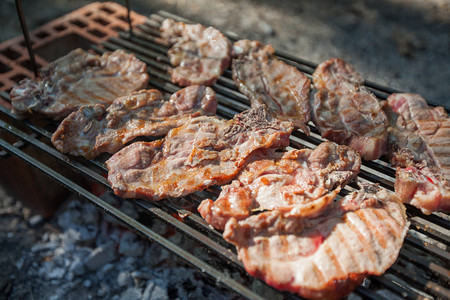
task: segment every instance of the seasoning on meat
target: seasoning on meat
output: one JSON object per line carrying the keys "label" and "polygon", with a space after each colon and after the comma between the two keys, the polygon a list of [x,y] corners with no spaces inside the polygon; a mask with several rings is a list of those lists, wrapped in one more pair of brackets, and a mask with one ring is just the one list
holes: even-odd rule
{"label": "seasoning on meat", "polygon": [[293,129],[292,123],[275,119],[265,112],[264,108],[258,108],[245,111],[234,116],[232,120],[227,121],[214,117],[204,116],[192,119],[184,125],[171,130],[164,139],[152,142],[140,142],[134,143],[124,148],[111,157],[106,163],[109,171],[108,178],[115,193],[124,198],[141,197],[151,200],[157,200],[169,197],[180,197],[216,184],[225,184],[231,181],[245,165],[246,161],[260,149],[272,149],[288,146],[290,133]]}
{"label": "seasoning on meat", "polygon": [[340,144],[344,144],[356,149],[365,160],[373,160],[378,158],[386,152],[388,136],[388,120],[382,108],[383,104],[375,96],[362,86],[363,80],[361,75],[357,73],[351,65],[341,59],[333,58],[320,64],[316,69],[313,75],[314,86],[318,90],[311,99],[311,109],[313,121],[317,126],[323,137]]}
{"label": "seasoning on meat", "polygon": [[214,115],[217,107],[217,100],[214,92],[211,88],[203,86],[190,86],[179,91],[172,95],[169,101],[164,101],[162,93],[157,90],[142,90],[117,99],[107,108],[101,104],[80,107],[78,111],[72,113],[62,121],[52,137],[53,144],[60,152],[83,156],[89,159],[93,158],[104,152],[115,153],[128,142],[139,136],[163,136],[171,129],[183,125],[192,118],[204,115]]}
{"label": "seasoning on meat", "polygon": [[232,54],[233,58],[232,63],[232,75],[236,85],[240,91],[248,97],[251,102],[252,107],[265,106],[270,113],[275,117],[284,120],[288,120],[293,122],[295,127],[299,128],[307,134],[309,134],[309,129],[307,124],[310,119],[310,110],[308,101],[311,82],[304,74],[294,67],[289,65],[278,59],[274,55],[274,50],[271,45],[264,45],[257,41],[241,40],[234,43]]}
{"label": "seasoning on meat", "polygon": [[392,94],[388,99],[388,114],[391,125],[391,132],[389,142],[389,151],[391,163],[397,167],[395,187],[396,194],[404,203],[408,203],[421,209],[423,213],[428,214],[434,211],[450,212],[450,120],[448,115],[442,107],[429,107],[425,99],[416,94]]}
{"label": "seasoning on meat", "polygon": [[212,27],[206,28],[199,24],[186,24],[182,22],[176,22],[171,19],[165,19],[162,24],[161,29],[161,35],[171,46],[168,54],[171,65],[175,67],[169,71],[171,75],[171,81],[181,86],[198,85],[213,85],[218,78],[229,65],[231,58],[231,45],[228,39],[219,31]]}
{"label": "seasoning on meat", "polygon": [[344,297],[360,284],[368,275],[381,275],[395,262],[409,226],[403,204],[391,193],[374,185],[364,185],[361,190],[353,193],[334,203],[318,217],[310,218],[295,216],[287,216],[276,210],[261,213],[240,221],[233,218],[226,224],[223,237],[237,247],[238,256],[248,273],[263,280],[270,285],[280,290],[286,290],[311,299],[336,299]]}
{"label": "seasoning on meat", "polygon": [[116,98],[127,95],[132,92],[146,87],[149,77],[146,71],[146,65],[132,54],[128,54],[122,50],[117,50],[113,52],[106,52],[101,56],[89,53],[81,49],[77,49],[58,59],[39,71],[39,77],[35,79],[24,79],[11,92],[11,99],[14,113],[21,117],[25,117],[32,112],[40,112],[55,120],[61,120],[72,112],[85,105],[98,104],[110,105]]}
{"label": "seasoning on meat", "polygon": [[342,187],[359,173],[361,162],[360,156],[352,149],[346,146],[339,146],[331,142],[324,142],[314,150],[309,149],[293,150],[282,153],[275,153],[271,158],[258,159],[248,164],[241,172],[238,178],[230,184],[222,187],[222,191],[218,198],[215,202],[210,199],[205,200],[199,205],[198,209],[203,218],[215,228],[223,230],[226,223],[232,217],[238,220],[246,219],[253,212],[259,210],[278,210],[290,215],[303,216],[316,216],[329,205],[336,197]]}

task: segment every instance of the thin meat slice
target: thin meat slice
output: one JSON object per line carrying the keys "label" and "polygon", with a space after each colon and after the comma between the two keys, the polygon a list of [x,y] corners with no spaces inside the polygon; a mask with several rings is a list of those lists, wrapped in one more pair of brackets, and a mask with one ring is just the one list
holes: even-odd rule
{"label": "thin meat slice", "polygon": [[72,112],[85,105],[98,104],[110,105],[116,98],[127,95],[132,92],[146,87],[149,77],[146,71],[146,65],[132,54],[128,54],[122,50],[117,50],[113,52],[106,52],[101,56],[89,53],[81,49],[77,49],[58,59],[39,71],[39,76],[35,79],[23,79],[11,92],[11,99],[14,113],[20,117],[25,117],[31,112],[38,112],[56,120],[63,119]]}
{"label": "thin meat slice", "polygon": [[339,146],[331,142],[324,142],[314,150],[309,149],[293,150],[283,153],[276,153],[271,157],[256,160],[248,164],[241,172],[238,178],[230,184],[223,187],[221,193],[216,201],[209,199],[205,200],[199,205],[198,209],[203,218],[215,228],[223,230],[226,223],[231,217],[240,220],[247,218],[253,211],[262,210],[277,210],[296,216],[315,216],[325,209],[336,197],[342,187],[359,173],[361,162],[360,156],[352,149],[346,146]]}
{"label": "thin meat slice", "polygon": [[240,91],[248,97],[251,102],[252,107],[265,106],[270,113],[275,117],[284,120],[292,121],[296,127],[302,129],[305,133],[309,134],[309,129],[307,125],[310,119],[310,110],[308,101],[311,82],[304,74],[294,67],[289,65],[278,59],[274,55],[274,48],[270,45],[264,45],[257,41],[239,40],[233,46],[232,75],[236,85]]}
{"label": "thin meat slice", "polygon": [[429,214],[434,211],[450,212],[450,118],[442,107],[429,107],[425,99],[416,94],[392,94],[388,99],[388,114],[391,125],[391,131],[389,143],[389,153],[392,164],[397,167],[395,189],[397,195],[404,203],[408,203],[421,209],[423,213]]}
{"label": "thin meat slice", "polygon": [[363,81],[361,75],[356,72],[352,66],[341,59],[333,58],[320,64],[316,69],[313,75],[314,86],[318,90],[310,100],[311,104],[311,112],[313,121],[317,126],[323,137],[340,144],[348,145],[360,153],[365,160],[374,160],[386,153],[388,137],[388,130],[389,122],[382,108],[384,104],[378,100],[375,96],[362,86]]}
{"label": "thin meat slice", "polygon": [[405,203],[412,205],[420,209],[425,214],[430,214],[437,211],[450,212],[450,185],[448,177],[445,177],[442,172],[441,172],[435,168],[429,168],[419,164],[416,166],[410,166],[405,168],[397,167],[396,173],[395,188],[396,195]]}
{"label": "thin meat slice", "polygon": [[212,27],[206,28],[199,24],[186,24],[182,22],[176,22],[171,19],[165,19],[162,24],[161,29],[161,35],[171,46],[168,54],[171,65],[175,67],[169,71],[171,75],[171,81],[181,86],[196,85],[213,85],[219,77],[229,65],[231,58],[231,45],[228,39],[219,31]]}
{"label": "thin meat slice", "polygon": [[341,59],[337,58],[332,58],[318,65],[313,75],[313,80],[315,88],[319,90],[326,90],[334,93],[338,95],[343,95],[358,91],[358,88],[362,86],[364,81],[363,77],[355,70],[353,66]]}
{"label": "thin meat slice", "polygon": [[204,115],[214,115],[217,107],[217,100],[214,92],[211,88],[203,86],[190,86],[179,91],[172,95],[169,101],[164,101],[162,93],[157,90],[142,90],[117,99],[108,108],[100,104],[84,106],[77,111],[72,113],[62,121],[52,137],[52,143],[60,152],[83,156],[89,159],[93,158],[104,152],[115,153],[127,143],[137,137],[142,136],[163,136],[171,129],[183,125],[192,118]]}
{"label": "thin meat slice", "polygon": [[202,117],[194,118],[184,125],[171,130],[164,139],[148,143],[144,142],[133,143],[115,154],[106,162],[109,171],[108,178],[115,193],[123,198],[142,197],[153,201],[169,197],[180,197],[216,184],[224,184],[230,182],[244,166],[247,160],[261,149],[274,149],[280,147],[286,147],[289,143],[289,136],[293,128],[291,123],[277,120],[268,115],[263,108],[247,110],[237,115],[231,120],[227,121],[214,117]]}
{"label": "thin meat slice", "polygon": [[318,218],[307,218],[295,216],[287,216],[277,210],[265,212],[240,221],[232,219],[226,224],[223,237],[237,247],[238,255],[248,273],[263,280],[275,288],[296,293],[303,297],[313,299],[338,299],[348,294],[370,275],[381,275],[395,262],[409,226],[403,204],[391,193],[374,185],[364,185],[360,191],[355,192],[336,202]]}

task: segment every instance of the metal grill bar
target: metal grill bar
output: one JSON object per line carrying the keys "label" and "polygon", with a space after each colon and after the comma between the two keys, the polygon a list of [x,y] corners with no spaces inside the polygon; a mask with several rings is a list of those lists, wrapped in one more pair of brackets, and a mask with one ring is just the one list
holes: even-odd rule
{"label": "metal grill bar", "polygon": [[[380,288],[387,290],[392,294],[413,299],[421,299],[434,297],[443,298],[450,298],[450,293],[447,288],[450,278],[449,264],[450,259],[448,251],[450,236],[448,229],[450,223],[447,215],[435,214],[428,216],[421,215],[417,209],[408,207],[408,214],[413,215],[411,228],[396,264],[384,276],[370,277],[371,284],[367,286],[360,286],[354,292],[366,299],[379,299],[384,297],[376,291]],[[172,14],[161,12],[157,15],[152,15],[144,24],[136,26],[132,38],[124,32],[119,33],[119,37],[110,39],[99,47],[95,45],[91,48],[100,53],[106,50],[124,49],[133,53],[147,64],[151,76],[150,85],[168,93],[176,92],[180,88],[171,83],[167,71],[170,66],[166,53],[169,47],[159,38],[159,23],[166,17],[171,17],[177,20],[188,21]],[[225,262],[238,272],[246,273],[234,253],[230,251],[233,247],[224,241],[218,231],[212,229],[197,215],[169,200],[152,203],[141,200],[129,200],[149,214],[169,224],[186,236],[219,255],[219,261]],[[97,159],[89,161],[82,159],[75,159],[60,153],[39,138],[50,140],[51,132],[30,122],[17,120],[8,110],[0,106],[0,110],[15,126],[0,120],[0,129],[19,138],[26,145],[37,148],[75,171],[83,174],[93,181],[109,187],[107,180],[102,176],[107,172],[103,159]],[[243,283],[227,278],[223,280],[224,273],[202,260],[192,259],[178,246],[171,247],[170,242],[164,239],[162,245],[209,275],[225,284],[244,297],[255,299],[261,296],[280,295],[286,298],[299,298],[289,293],[282,293],[247,275]],[[218,94],[219,103],[218,116],[230,119],[235,114],[250,107],[246,97],[237,90],[231,78],[231,73],[228,69],[213,87]],[[360,179],[379,183],[392,190],[395,173],[387,161],[379,160],[372,162],[365,162],[361,174]],[[0,139],[0,146],[40,169],[45,173],[74,191],[68,184],[68,179],[50,169],[34,158],[28,156],[25,152]],[[312,136],[307,136],[298,131],[293,133],[290,145],[297,148],[314,148],[323,140],[311,123]],[[316,64],[297,58],[285,53],[277,51],[278,56],[311,76]],[[183,198],[196,205],[205,198],[216,198],[221,189],[213,187],[208,191],[198,192]],[[134,227],[133,221],[139,225],[146,227],[136,220],[129,221],[107,207],[106,211],[126,223],[129,227],[147,237],[158,242],[153,236],[158,234]],[[366,81],[366,85],[384,97],[393,90]],[[92,194],[84,190],[75,192],[105,209],[102,203],[98,204]],[[254,293],[249,287],[256,283],[265,292]],[[18,129],[22,127],[37,134],[28,134]],[[239,38],[232,33],[226,33],[233,41]],[[8,99],[8,94],[0,93],[3,98]],[[349,193],[355,186],[351,186],[345,190]],[[82,187],[74,185],[76,191]],[[203,269],[205,264],[209,269]]]}
{"label": "metal grill bar", "polygon": [[[195,256],[179,247],[153,231],[138,221],[130,217],[100,198],[97,197],[63,175],[59,173],[12,145],[0,138],[0,147],[17,156],[38,169],[50,177],[64,185],[67,189],[92,202],[104,210],[104,211],[123,223],[132,230],[137,232],[141,235],[160,244],[168,250],[176,254],[205,273],[213,277],[219,282],[225,284],[236,292],[245,297],[251,299],[262,299],[261,297],[231,278],[221,271],[212,267]],[[69,164],[74,169],[81,171],[86,175],[100,183],[109,186],[103,177],[83,167],[63,155],[57,151],[53,151],[54,149],[11,126],[5,122],[0,120],[0,128],[21,138],[42,150]],[[157,209],[156,207],[151,207],[150,203],[146,203],[142,206],[147,207],[147,211],[151,212],[169,223],[173,223],[177,222],[183,224],[165,212]],[[231,257],[226,250],[224,254],[228,259],[233,260],[236,264],[240,264],[235,257]],[[204,237],[201,237],[202,242],[211,245],[217,250],[218,245],[209,243]],[[186,227],[184,230],[191,232],[192,228]]]}
{"label": "metal grill bar", "polygon": [[[102,169],[103,173],[99,174],[91,169],[76,161],[71,159],[50,146],[27,134],[1,120],[0,121],[0,128],[20,138],[30,144],[59,160],[74,170],[86,176],[105,187],[110,188],[110,186],[107,180],[103,175],[107,173],[107,169],[103,165]],[[243,266],[240,261],[226,249],[219,247],[213,242],[183,223],[166,212],[157,207],[159,203],[153,203],[140,200],[135,200],[139,205],[148,210],[162,219],[167,223],[175,225],[178,229],[201,242],[215,251],[241,267]],[[209,228],[203,220],[204,219],[194,217],[195,222],[204,227]],[[167,201],[165,202],[166,206],[173,210],[178,210]],[[185,210],[181,210],[176,213],[179,214],[193,214],[190,212]],[[0,109],[3,113],[7,113],[10,117],[14,117],[8,113],[4,107],[0,106]]]}
{"label": "metal grill bar", "polygon": [[[386,163],[377,165],[377,162],[373,162],[371,166],[377,166],[377,169],[374,169],[366,167],[363,168],[362,177],[368,177],[369,180],[383,183],[389,188],[393,189],[394,178],[393,177],[395,173],[391,167]],[[138,57],[146,62],[150,62],[152,58],[146,55],[144,51],[141,48],[142,43],[137,39],[125,41],[126,37],[120,34],[121,39],[114,39],[113,41],[115,45],[109,43],[104,45],[110,50],[114,50],[123,47],[132,52],[136,53],[135,49],[135,45],[137,45],[140,53],[143,53]],[[165,90],[172,93],[178,90],[179,88],[169,83],[170,79],[167,74],[156,70],[150,70],[150,74],[158,77],[164,80],[162,83],[158,81],[151,81],[150,84],[156,86],[157,88]],[[319,137],[315,140],[315,145],[307,145],[314,147],[323,140]],[[390,171],[391,176],[386,177],[386,175],[377,170]],[[158,69],[165,70],[170,67],[158,64]],[[229,99],[228,103],[236,104],[236,99]],[[153,39],[149,38],[146,40],[158,40],[155,38]],[[144,38],[144,35],[139,35],[140,38]],[[249,106],[245,106],[240,109],[245,109]],[[215,89],[221,85],[216,84]],[[222,104],[224,99],[221,98],[221,103]],[[309,137],[303,136],[304,139]],[[241,99],[246,97],[241,96]],[[219,114],[221,113],[219,107]],[[387,180],[383,182],[382,179]],[[230,96],[235,98],[234,95]],[[238,109],[235,113],[239,111]]]}
{"label": "metal grill bar", "polygon": [[[162,201],[158,203],[152,203],[139,200],[131,202],[144,208],[150,213],[176,228],[185,234],[197,240],[203,244],[221,255],[226,259],[233,263],[242,270],[242,264],[237,260],[236,255],[223,248],[202,235],[172,216],[154,205],[160,205],[167,208],[167,204],[163,204],[167,201]],[[30,144],[51,155],[60,161],[66,164],[74,170],[87,176],[91,179],[105,186],[110,187],[104,177],[81,164],[73,160],[44,143],[12,126],[5,122],[0,120],[0,128],[26,141]],[[79,195],[93,202],[104,209],[108,213],[112,212],[97,203],[96,199],[86,196],[87,191],[79,192],[80,187],[61,175],[54,171],[50,174],[44,170],[45,173],[61,183],[65,186],[72,185]],[[358,287],[355,292],[363,296],[368,299],[380,299],[379,295],[364,287]],[[36,160],[28,157],[26,153],[19,155],[15,152],[13,153],[39,169],[43,165]],[[200,217],[196,216],[193,220],[205,228],[203,230],[216,232],[216,239],[222,238],[216,231],[209,228]],[[0,111],[11,118],[16,118],[5,108],[0,105]],[[47,139],[51,139],[51,134],[47,130],[39,129],[38,132],[42,133]],[[193,263],[203,271],[205,270],[201,265],[195,264],[195,260],[191,260],[190,263]],[[153,240],[152,236],[148,236],[138,229],[139,233]],[[25,122],[31,129],[36,127],[30,123]],[[290,298],[295,296],[286,293],[285,297]],[[229,287],[238,292],[238,288],[231,286]],[[180,213],[180,209],[174,208],[177,213]],[[171,251],[178,255],[178,252],[168,248]],[[1,144],[0,145],[9,151],[11,150]],[[271,287],[266,286],[265,289],[271,290]],[[256,297],[249,297],[249,299],[259,299]],[[186,213],[186,211],[181,211],[181,213]],[[217,277],[207,273],[217,279]],[[1,96],[5,97],[4,92]],[[114,212],[111,214],[115,217]],[[245,294],[241,293],[241,295],[246,296]],[[184,259],[183,255],[179,255]]]}
{"label": "metal grill bar", "polygon": [[[368,167],[363,165],[361,177],[374,181],[380,182],[385,186],[392,190],[394,181],[395,172],[387,162],[378,161],[374,162],[370,162]],[[129,40],[123,35],[119,35],[120,39],[115,39],[113,42],[119,46],[117,47],[124,47],[136,53],[135,48],[136,44],[139,47],[143,46],[147,43],[142,40],[156,42],[158,41],[157,37],[149,37],[139,33],[138,39]],[[167,89],[167,83],[170,79],[166,72],[162,74],[155,74],[160,78],[164,80],[163,84],[152,82],[150,83],[161,89]],[[245,97],[235,90],[234,95],[230,95],[233,99],[228,102],[236,105],[236,98],[240,98],[239,100],[245,100]],[[227,78],[223,78],[221,77],[214,88],[220,92],[220,88],[223,83],[227,83]],[[139,57],[145,61],[150,61],[153,59],[143,51],[139,51],[144,57]],[[160,51],[166,51],[166,47],[163,46],[159,47],[153,47],[151,48]],[[158,64],[157,68],[164,71],[171,66],[164,66]],[[109,50],[115,50],[117,46],[108,44],[106,45]],[[174,86],[167,90],[169,92],[174,92],[180,88]],[[142,31],[148,30],[149,22],[146,26],[139,27]],[[316,145],[323,140],[317,135]],[[149,32],[145,32],[148,34],[152,34],[158,31],[154,29]],[[240,107],[239,111],[247,108],[248,106],[244,105],[244,107]],[[150,74],[155,75],[154,72],[150,71]],[[387,172],[390,176],[385,176]],[[154,24],[158,24],[158,22],[154,22]],[[434,252],[438,252],[434,248]],[[153,62],[151,65],[155,65]],[[160,73],[158,70],[156,73]],[[379,162],[383,162],[380,165]]]}

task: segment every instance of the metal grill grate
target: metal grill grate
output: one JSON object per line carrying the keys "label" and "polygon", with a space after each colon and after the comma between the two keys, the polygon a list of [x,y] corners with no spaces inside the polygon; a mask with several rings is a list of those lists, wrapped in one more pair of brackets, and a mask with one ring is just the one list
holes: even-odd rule
{"label": "metal grill grate", "polygon": [[[95,204],[141,235],[160,244],[214,279],[219,284],[232,290],[242,297],[253,299],[268,298],[287,298],[298,299],[295,295],[277,291],[259,280],[247,275],[241,263],[236,256],[234,247],[223,240],[220,232],[211,229],[195,211],[195,207],[205,198],[216,199],[221,188],[216,187],[179,199],[171,199],[153,203],[140,200],[121,200],[131,202],[144,211],[145,215],[138,220],[131,218],[59,172],[42,162],[41,156],[49,157],[68,170],[82,174],[88,180],[109,188],[109,184],[105,178],[107,171],[104,163],[110,155],[103,155],[96,159],[90,161],[61,154],[50,144],[50,137],[57,124],[50,122],[44,125],[16,119],[7,108],[0,106],[0,129],[7,134],[8,139],[0,139],[0,147],[10,154],[17,156],[60,183],[68,189]],[[407,212],[411,222],[411,226],[397,261],[383,276],[372,276],[362,285],[355,290],[353,295],[368,299],[382,299],[403,298],[418,299],[435,298],[450,299],[449,283],[450,279],[450,256],[449,252],[450,234],[450,220],[448,214],[436,213],[429,216],[422,215],[416,208],[408,207]],[[159,38],[159,25],[166,16],[180,21],[190,22],[181,17],[162,11],[152,15],[134,28],[132,37],[125,30],[103,42],[91,45],[92,50],[99,53],[112,50],[122,49],[135,54],[138,58],[147,63],[150,76],[149,85],[169,94],[180,89],[171,82],[168,74],[169,62],[166,52],[168,48]],[[213,87],[219,100],[218,116],[228,119],[237,113],[249,108],[249,101],[236,89],[229,69],[224,74]],[[386,160],[377,160],[372,162],[365,162],[361,168],[360,179],[381,184],[388,189],[393,190],[395,172]],[[145,225],[145,218],[157,218],[182,233],[185,238],[193,241],[199,245],[197,252],[183,247],[183,243],[175,244]],[[323,141],[315,126],[310,122],[311,135],[307,136],[296,130],[291,137],[291,148],[313,148]],[[314,70],[315,64],[277,50],[276,54],[283,60],[310,76]],[[384,99],[393,90],[367,81],[366,86],[380,98]],[[41,154],[32,156],[28,151],[29,147],[37,150]],[[10,96],[5,92],[1,92],[0,96],[8,101]],[[235,40],[239,38],[231,33],[225,33],[230,39]],[[350,184],[343,193],[351,192],[355,187]],[[192,210],[185,206],[190,203]]]}

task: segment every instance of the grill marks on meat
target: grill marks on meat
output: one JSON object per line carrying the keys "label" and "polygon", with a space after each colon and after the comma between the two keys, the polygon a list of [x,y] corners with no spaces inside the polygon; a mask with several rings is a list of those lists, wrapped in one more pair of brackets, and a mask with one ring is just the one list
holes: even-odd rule
{"label": "grill marks on meat", "polygon": [[357,150],[365,160],[373,160],[378,158],[386,152],[388,136],[388,121],[386,115],[382,109],[383,103],[379,102],[377,98],[362,86],[363,80],[360,74],[356,72],[352,66],[341,59],[333,58],[320,64],[316,69],[313,75],[314,85],[318,90],[311,99],[311,111],[313,121],[317,126],[323,137],[338,143],[347,145]]}
{"label": "grill marks on meat", "polygon": [[274,55],[274,50],[271,45],[264,45],[257,41],[241,40],[233,44],[232,75],[236,85],[240,91],[248,97],[251,102],[252,107],[265,106],[270,113],[275,117],[284,120],[292,121],[296,127],[302,129],[305,133],[309,134],[309,129],[306,124],[310,118],[310,110],[308,100],[311,82],[305,75],[294,67],[287,64],[278,59]]}
{"label": "grill marks on meat", "polygon": [[203,86],[189,86],[172,95],[169,101],[164,101],[162,93],[156,90],[142,90],[117,99],[108,108],[100,104],[84,106],[64,119],[55,132],[52,137],[53,144],[60,152],[83,156],[89,159],[93,158],[104,152],[113,154],[130,141],[139,136],[163,136],[171,129],[182,125],[192,118],[204,115],[214,115],[217,107],[217,100],[214,92],[211,88]]}
{"label": "grill marks on meat", "polygon": [[231,58],[231,45],[228,39],[219,31],[212,27],[206,28],[199,24],[186,24],[182,22],[176,22],[171,19],[165,19],[162,24],[161,29],[161,36],[172,45],[168,53],[171,65],[176,67],[169,71],[171,75],[171,81],[181,86],[196,85],[213,85],[217,79],[229,65]]}
{"label": "grill marks on meat", "polygon": [[141,197],[151,200],[157,200],[169,197],[180,197],[216,184],[224,184],[230,182],[244,166],[248,159],[262,149],[272,149],[280,147],[286,147],[289,143],[289,136],[293,128],[291,123],[277,120],[268,115],[262,107],[242,112],[229,121],[222,120],[216,117],[202,117],[194,118],[184,125],[171,130],[164,139],[150,143],[142,142],[134,143],[124,148],[111,157],[106,163],[109,170],[108,179],[117,195],[128,198],[135,197]]}
{"label": "grill marks on meat", "polygon": [[77,49],[58,59],[39,71],[39,77],[35,79],[24,79],[11,92],[11,99],[14,113],[21,117],[25,117],[30,112],[40,112],[56,120],[62,119],[83,105],[98,104],[110,105],[116,98],[127,95],[132,92],[143,88],[147,85],[149,77],[146,71],[146,65],[132,54],[128,54],[121,50],[105,53],[101,56],[89,53],[81,49]]}
{"label": "grill marks on meat", "polygon": [[361,161],[360,156],[352,149],[346,146],[339,146],[331,142],[324,142],[314,150],[307,149],[293,150],[283,153],[275,153],[273,158],[265,158],[256,160],[248,164],[241,172],[238,178],[228,185],[223,187],[221,193],[215,202],[210,199],[204,200],[200,205],[198,209],[203,218],[210,224],[218,229],[223,230],[226,223],[232,217],[238,220],[246,219],[254,210],[278,210],[290,215],[301,216],[315,216],[328,206],[336,197],[342,187],[350,180],[356,177],[359,172]]}
{"label": "grill marks on meat", "polygon": [[248,273],[261,279],[278,289],[298,293],[301,297],[335,299],[340,298],[349,293],[370,275],[381,275],[395,262],[409,226],[404,207],[394,195],[373,185],[365,185],[362,190],[353,193],[332,205],[318,218],[307,218],[296,216],[287,216],[277,210],[265,212],[240,221],[232,218],[226,225],[223,237],[237,247],[238,255]]}
{"label": "grill marks on meat", "polygon": [[390,136],[389,147],[391,163],[397,167],[395,187],[396,194],[403,202],[411,204],[421,209],[423,213],[429,214],[434,211],[450,211],[450,120],[448,115],[442,107],[431,108],[421,96],[416,94],[392,94],[388,99],[388,113],[392,131]]}

